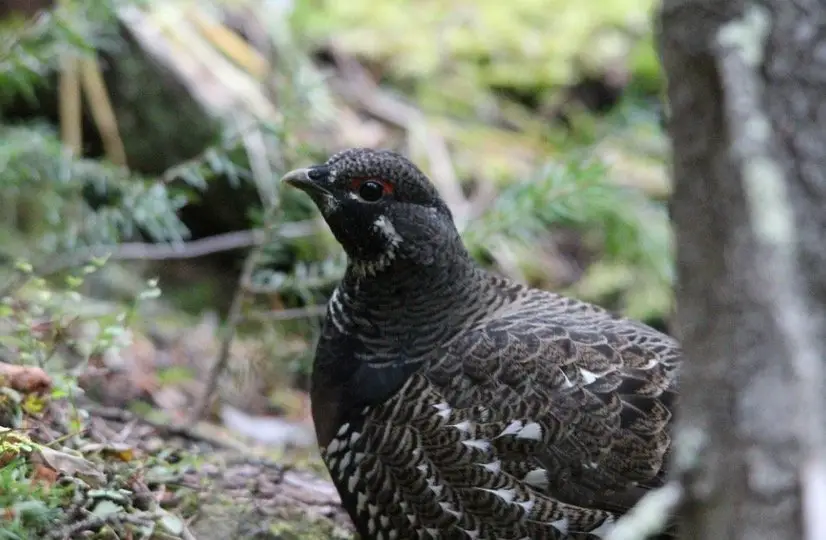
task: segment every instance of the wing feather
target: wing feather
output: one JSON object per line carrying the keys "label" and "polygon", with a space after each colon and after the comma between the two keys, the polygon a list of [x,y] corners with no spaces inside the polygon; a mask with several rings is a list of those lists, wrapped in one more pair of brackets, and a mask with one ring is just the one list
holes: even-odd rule
{"label": "wing feather", "polygon": [[625,513],[648,489],[661,484],[670,441],[668,432],[679,349],[675,342],[647,327],[616,318],[599,309],[569,301],[561,306],[545,299],[490,316],[445,347],[433,352],[434,359],[410,376],[399,392],[387,401],[368,410],[359,440],[349,450],[359,456],[359,448],[371,450],[355,469],[358,515],[368,528],[382,526],[382,517],[369,515],[383,497],[393,496],[385,521],[415,537],[531,540],[594,539],[603,537],[619,514]]}

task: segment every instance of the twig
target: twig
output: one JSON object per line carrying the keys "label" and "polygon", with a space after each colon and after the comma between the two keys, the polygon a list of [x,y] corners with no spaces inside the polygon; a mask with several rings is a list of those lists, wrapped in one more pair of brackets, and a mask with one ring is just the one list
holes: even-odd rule
{"label": "twig", "polygon": [[47,537],[55,540],[60,539],[68,539],[80,532],[99,527],[106,523],[109,516],[105,517],[92,516],[85,519],[68,525],[60,529],[52,531]]}
{"label": "twig", "polygon": [[424,114],[418,111],[411,118],[407,128],[409,151],[411,156],[415,156],[415,146],[420,146],[427,156],[430,167],[431,177],[438,187],[441,195],[450,206],[457,229],[461,232],[467,224],[469,213],[469,203],[463,192],[455,170],[445,138],[436,130],[430,127]]}
{"label": "twig", "polygon": [[82,114],[81,91],[77,57],[65,55],[61,62],[61,68],[59,76],[59,105],[61,140],[76,155],[80,154],[82,147]]}
{"label": "twig", "polygon": [[[260,198],[265,208],[275,208],[278,199],[277,186],[272,180],[272,168],[270,160],[275,158],[268,146],[264,133],[260,128],[243,132],[242,143],[248,157],[249,166],[252,178],[258,190]],[[244,121],[242,113],[236,117],[236,123],[242,125]]]}
{"label": "twig", "polygon": [[160,435],[181,437],[193,441],[205,442],[218,447],[246,452],[247,448],[243,445],[233,441],[223,439],[202,429],[197,422],[185,425],[173,423],[165,423],[152,420],[119,408],[111,407],[104,407],[90,404],[83,407],[90,415],[100,418],[124,423],[133,422],[138,422],[149,425]]}
{"label": "twig", "polygon": [[675,510],[683,499],[684,491],[681,484],[675,481],[670,481],[661,487],[646,493],[629,512],[619,519],[616,525],[606,536],[606,540],[642,540],[663,531],[674,514]]}
{"label": "twig", "polygon": [[194,258],[222,252],[258,246],[275,238],[291,239],[308,237],[318,233],[321,229],[318,222],[313,219],[282,224],[270,235],[263,229],[230,232],[183,243],[171,244],[154,244],[137,242],[108,246],[98,246],[63,254],[52,256],[49,261],[38,266],[30,273],[21,272],[10,280],[0,291],[0,297],[6,296],[23,284],[31,276],[45,277],[70,268],[82,265],[94,258],[107,256],[112,260],[157,260]]}
{"label": "twig", "polygon": [[106,156],[114,165],[126,166],[126,155],[124,145],[119,133],[117,118],[108,94],[105,82],[100,72],[97,56],[93,54],[92,58],[84,58],[80,60],[81,76],[82,87],[85,92],[89,108],[102,140]]}
{"label": "twig", "polygon": [[195,9],[188,11],[188,17],[206,39],[236,64],[243,67],[246,72],[259,79],[263,78],[269,68],[267,59],[233,30],[214,20],[205,12]]}
{"label": "twig", "polygon": [[257,311],[247,314],[244,318],[258,321],[281,321],[305,318],[325,316],[327,307],[324,305],[312,305],[310,306],[266,312]]}
{"label": "twig", "polygon": [[318,233],[320,229],[318,222],[313,220],[307,220],[298,222],[288,223],[279,226],[274,235],[260,229],[237,231],[212,236],[180,244],[125,243],[115,247],[110,258],[114,260],[154,260],[194,258],[221,252],[258,246],[273,238],[299,238],[308,237]]}
{"label": "twig", "polygon": [[146,419],[140,418],[133,413],[127,410],[115,407],[107,407],[88,404],[83,407],[90,415],[102,418],[108,420],[112,420],[124,423],[132,422],[137,419],[146,421],[149,425],[153,423]]}
{"label": "twig", "polygon": [[182,533],[182,539],[185,540],[197,540],[196,536],[192,533],[188,526],[189,525],[185,525],[183,530]]}
{"label": "twig", "polygon": [[272,226],[279,204],[276,191],[266,190],[262,188],[271,178],[272,173],[267,156],[267,146],[261,138],[244,138],[245,148],[252,167],[253,178],[261,194],[262,201],[267,209],[265,216],[265,235],[261,242],[248,253],[238,280],[228,314],[226,324],[222,330],[221,346],[218,357],[208,373],[206,385],[190,416],[190,423],[194,424],[201,419],[208,408],[218,386],[219,378],[225,370],[229,360],[231,345],[237,329],[243,318],[242,308],[247,292],[245,285],[250,282],[262,253],[262,244],[266,243],[277,230]]}
{"label": "twig", "polygon": [[242,306],[245,296],[244,284],[250,281],[261,252],[260,249],[254,249],[246,258],[239,278],[229,311],[221,340],[221,345],[218,357],[208,373],[205,389],[195,406],[190,417],[190,422],[195,423],[203,417],[217,388],[219,378],[225,370],[229,360],[230,348],[236,332],[237,326],[242,321]]}
{"label": "twig", "polygon": [[51,539],[65,539],[72,538],[79,533],[98,528],[106,524],[111,524],[130,523],[142,526],[153,523],[162,517],[162,514],[145,512],[129,513],[125,510],[104,516],[91,516],[85,519],[51,532],[47,537]]}
{"label": "twig", "polygon": [[[320,289],[338,283],[342,276],[333,274],[334,275],[327,275],[311,277],[305,277],[301,279],[301,286],[305,289]],[[251,280],[243,284],[243,286],[247,293],[257,295],[268,295],[274,292],[273,287],[266,285],[260,285],[253,283]]]}

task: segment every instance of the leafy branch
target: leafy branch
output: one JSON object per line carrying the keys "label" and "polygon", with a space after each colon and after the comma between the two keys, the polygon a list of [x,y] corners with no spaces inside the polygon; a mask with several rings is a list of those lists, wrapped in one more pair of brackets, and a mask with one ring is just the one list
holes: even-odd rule
{"label": "leafy branch", "polygon": [[605,256],[644,266],[665,281],[671,281],[667,217],[662,206],[652,202],[636,190],[613,185],[608,179],[606,167],[595,159],[574,159],[561,163],[548,163],[541,167],[533,177],[510,186],[502,192],[492,208],[480,217],[474,227],[470,227],[465,236],[467,242],[476,251],[482,250],[490,237],[497,236],[531,245],[553,227],[569,227],[599,234]]}
{"label": "leafy branch", "polygon": [[111,27],[113,1],[102,0],[97,2],[70,3],[39,13],[33,20],[14,17],[0,21],[0,105],[4,104],[17,95],[21,95],[34,102],[34,90],[46,82],[46,76],[59,69],[61,60],[67,55],[88,56],[98,49],[112,47],[114,43],[106,29]]}

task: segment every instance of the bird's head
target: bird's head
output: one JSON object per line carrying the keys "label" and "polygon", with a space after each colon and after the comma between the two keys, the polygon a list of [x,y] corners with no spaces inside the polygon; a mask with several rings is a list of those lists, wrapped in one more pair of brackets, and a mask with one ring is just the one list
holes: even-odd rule
{"label": "bird's head", "polygon": [[427,177],[411,162],[399,154],[390,151],[355,148],[334,154],[325,164],[292,171],[283,177],[282,181],[307,193],[318,207],[326,222],[354,265],[371,275],[388,267],[398,260],[405,260],[417,264],[431,264],[445,251],[463,250],[449,209]]}

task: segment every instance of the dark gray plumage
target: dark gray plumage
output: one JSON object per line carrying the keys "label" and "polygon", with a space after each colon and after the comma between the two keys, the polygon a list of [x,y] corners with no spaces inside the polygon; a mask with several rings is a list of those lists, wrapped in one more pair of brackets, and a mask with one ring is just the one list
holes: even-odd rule
{"label": "dark gray plumage", "polygon": [[409,161],[393,152],[353,149],[334,155],[324,165],[291,172],[283,180],[309,193],[349,257],[348,271],[330,301],[312,375],[312,409],[321,453],[345,506],[363,539],[532,539],[600,538],[647,490],[661,484],[670,443],[668,431],[681,352],[676,341],[638,322],[614,316],[598,307],[493,276],[476,266],[463,246],[449,210],[427,178]]}

